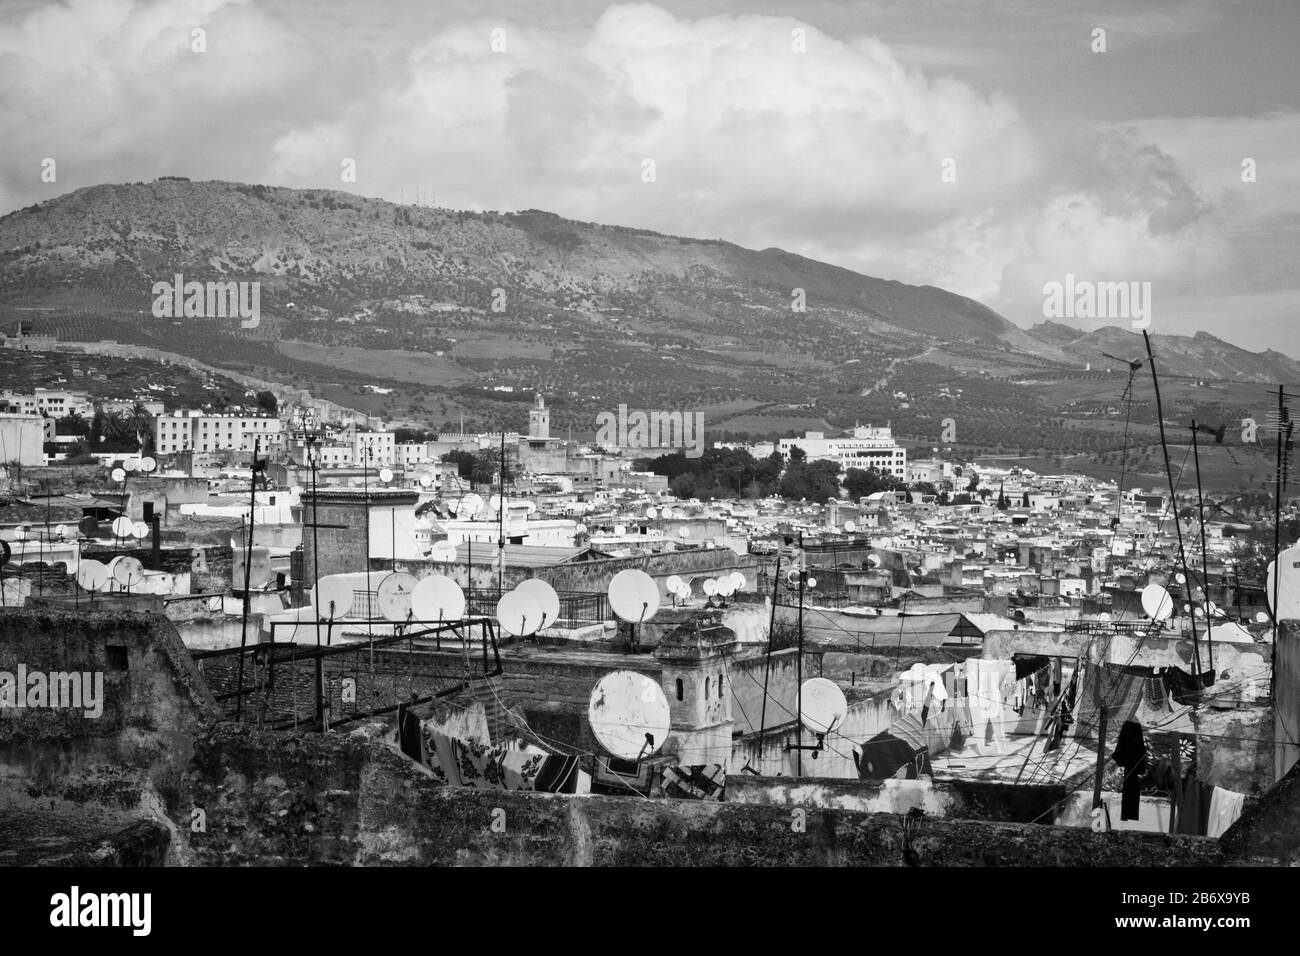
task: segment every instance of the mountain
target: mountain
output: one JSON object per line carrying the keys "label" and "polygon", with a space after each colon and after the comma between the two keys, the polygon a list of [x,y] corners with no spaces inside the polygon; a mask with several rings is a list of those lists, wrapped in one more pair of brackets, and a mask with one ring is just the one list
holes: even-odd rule
{"label": "mountain", "polygon": [[[743,434],[774,435],[889,421],[902,439],[927,450],[957,425],[956,448],[974,454],[1085,455],[1098,462],[1144,432],[1138,420],[1126,431],[1117,407],[1128,368],[1110,369],[1099,353],[1141,357],[1141,337],[1118,327],[1085,332],[1052,322],[1024,331],[980,303],[944,290],[866,276],[777,249],[752,250],[718,240],[675,237],[633,228],[575,221],[537,210],[477,213],[401,205],[338,191],[171,179],[90,187],[0,217],[0,325],[82,341],[107,340],[195,358],[223,369],[299,387],[389,420],[438,427],[520,427],[535,389],[546,395],[556,433],[592,434],[597,414],[617,407],[695,410],[705,414],[711,439]],[[1170,380],[1165,412],[1213,421],[1250,411],[1257,383],[1300,379],[1300,365],[1279,353],[1251,353],[1202,334],[1152,337],[1162,378]],[[244,280],[260,282],[261,324],[249,330],[230,318],[153,316],[153,285],[180,273],[187,281]],[[1207,378],[1222,386],[1191,387]]]}

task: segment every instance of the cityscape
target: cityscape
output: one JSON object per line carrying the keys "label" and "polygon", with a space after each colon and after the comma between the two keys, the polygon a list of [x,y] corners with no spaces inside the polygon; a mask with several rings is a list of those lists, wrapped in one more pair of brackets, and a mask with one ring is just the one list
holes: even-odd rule
{"label": "cityscape", "polygon": [[[1198,3],[1061,5],[956,13],[947,3],[839,5],[563,3],[545,14],[514,3],[450,4],[443,22],[404,0],[358,15],[339,5],[122,2],[115,15],[32,0],[0,15],[0,48],[61,118],[13,125],[0,182],[0,866],[71,872],[38,902],[51,927],[151,927],[166,889],[112,899],[98,868],[697,867],[1058,868],[1072,879],[1123,867],[1097,894],[1098,927],[1258,928],[1267,909],[1232,873],[1300,864],[1300,509],[1293,436],[1300,386],[1295,334],[1295,63],[1272,43],[1297,17],[1285,2],[1223,14]],[[108,146],[47,57],[56,36],[75,36],[98,72],[85,94],[135,139],[176,134],[173,147]],[[1221,78],[1258,52],[1259,62],[1203,108],[1173,77],[1188,59]],[[118,59],[155,45],[167,74]],[[349,88],[303,50],[333,51]],[[207,119],[173,110],[162,76]],[[373,81],[363,64],[387,56],[395,76]]]}

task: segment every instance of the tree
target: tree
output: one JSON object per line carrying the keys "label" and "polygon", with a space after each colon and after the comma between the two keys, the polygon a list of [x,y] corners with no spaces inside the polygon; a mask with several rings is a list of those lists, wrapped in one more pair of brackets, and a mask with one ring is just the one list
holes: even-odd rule
{"label": "tree", "polygon": [[154,429],[154,418],[142,402],[137,400],[132,405],[130,411],[123,421],[123,429],[128,439],[134,441],[142,453],[147,450],[152,451],[155,442]]}
{"label": "tree", "polygon": [[445,453],[439,459],[444,462],[456,463],[458,467],[458,476],[465,480],[471,480],[476,459],[472,453],[458,450]]}
{"label": "tree", "polygon": [[884,491],[894,491],[903,488],[903,483],[895,476],[883,473],[874,466],[868,469],[849,468],[845,475],[844,486],[850,498],[859,499]]}
{"label": "tree", "polygon": [[277,414],[278,406],[278,401],[275,395],[269,390],[263,390],[256,393],[255,398],[258,407],[273,415]]}

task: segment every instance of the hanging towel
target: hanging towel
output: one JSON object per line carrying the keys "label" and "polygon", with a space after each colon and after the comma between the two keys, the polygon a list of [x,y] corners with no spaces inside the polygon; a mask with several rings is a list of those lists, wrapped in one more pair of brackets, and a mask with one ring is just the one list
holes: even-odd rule
{"label": "hanging towel", "polygon": [[1209,837],[1220,837],[1240,817],[1246,795],[1215,786],[1213,790],[1209,806],[1209,816],[1206,833]]}

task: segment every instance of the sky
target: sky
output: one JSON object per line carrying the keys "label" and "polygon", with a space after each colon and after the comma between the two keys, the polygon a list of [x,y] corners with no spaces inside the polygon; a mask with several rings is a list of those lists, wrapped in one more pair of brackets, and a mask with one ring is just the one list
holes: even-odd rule
{"label": "sky", "polygon": [[[571,218],[784,249],[883,278],[941,287],[975,298],[1025,328],[1045,320],[1045,284],[1064,281],[1150,283],[1150,332],[1210,332],[1246,348],[1300,354],[1300,57],[1298,0],[748,0],[680,0],[619,4],[582,0],[372,0],[362,3],[321,0],[0,0],[0,214],[95,183],[144,181],[165,175],[353,191],[390,200],[478,210],[544,209]],[[1054,320],[1084,328],[1128,324],[1124,317],[1088,314]],[[344,160],[355,163],[355,182],[342,181]],[[41,177],[54,158],[54,182]]]}

